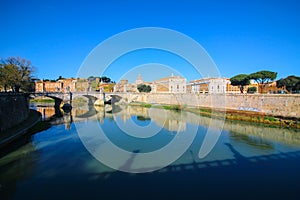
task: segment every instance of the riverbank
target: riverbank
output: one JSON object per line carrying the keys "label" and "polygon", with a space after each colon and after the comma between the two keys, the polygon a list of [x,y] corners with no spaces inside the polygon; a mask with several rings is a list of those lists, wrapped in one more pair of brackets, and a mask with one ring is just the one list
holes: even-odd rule
{"label": "riverbank", "polygon": [[185,93],[181,94],[159,93],[133,93],[131,94],[123,94],[122,98],[127,99],[127,103],[136,102],[142,102],[146,104],[174,105],[179,105],[189,107],[195,107],[213,109],[217,109],[221,110],[224,109],[228,111],[231,110],[235,110],[245,112],[251,111],[255,113],[263,113],[263,115],[278,117],[291,118],[300,119],[300,94],[232,94],[228,93],[224,94],[202,94]]}
{"label": "riverbank", "polygon": [[46,97],[38,97],[40,98],[30,99],[30,103],[53,103],[54,105],[55,101],[56,100]]}
{"label": "riverbank", "polygon": [[180,105],[160,104],[152,104],[140,102],[129,103],[130,106],[138,106],[150,108],[151,107],[164,109],[178,111],[178,112],[183,111],[191,112],[199,115],[211,117],[222,118],[227,120],[242,121],[251,122],[261,124],[265,124],[278,127],[290,127],[300,129],[300,119],[295,117],[289,117],[269,115],[265,113],[252,111],[227,109],[225,110],[217,109],[213,109],[205,107],[195,107],[184,105],[185,106]]}
{"label": "riverbank", "polygon": [[40,112],[33,110],[29,110],[29,115],[25,120],[18,124],[0,133],[0,148],[1,148],[15,141],[25,135],[29,135],[46,129],[50,127],[50,126],[43,122],[41,122],[41,113],[38,113]]}

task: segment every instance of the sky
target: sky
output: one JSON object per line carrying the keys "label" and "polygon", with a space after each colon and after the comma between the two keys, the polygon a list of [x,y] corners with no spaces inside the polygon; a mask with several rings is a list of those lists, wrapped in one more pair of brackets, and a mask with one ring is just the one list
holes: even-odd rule
{"label": "sky", "polygon": [[[160,27],[177,31],[193,39],[203,47],[217,66],[221,77],[230,77],[243,73],[247,74],[262,70],[268,70],[278,72],[277,79],[292,75],[300,76],[300,1],[294,0],[241,0],[237,1],[231,0],[172,0],[109,0],[105,1],[79,0],[46,0],[42,1],[38,0],[0,0],[0,21],[1,25],[0,38],[0,58],[4,59],[11,56],[17,56],[30,60],[35,68],[35,77],[42,79],[55,79],[59,76],[68,77],[76,77],[82,64],[93,49],[102,42],[115,35],[131,29],[146,27]],[[151,50],[133,52],[120,56],[103,74],[90,74],[94,76],[106,75],[116,82],[138,66],[145,66],[151,69],[150,63],[160,63],[164,70],[158,70],[157,66],[142,75],[147,82],[164,75],[163,71],[182,75],[189,80],[200,78],[199,76],[185,60],[179,60],[178,56],[167,52]],[[132,74],[131,79],[140,71]]]}

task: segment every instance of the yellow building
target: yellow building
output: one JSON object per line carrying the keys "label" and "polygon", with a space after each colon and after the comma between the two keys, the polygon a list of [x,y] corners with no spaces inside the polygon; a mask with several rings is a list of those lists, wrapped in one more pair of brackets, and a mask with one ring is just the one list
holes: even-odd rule
{"label": "yellow building", "polygon": [[76,91],[76,79],[72,78],[70,79],[61,79],[57,81],[37,81],[35,84],[35,91],[38,92],[72,92]]}

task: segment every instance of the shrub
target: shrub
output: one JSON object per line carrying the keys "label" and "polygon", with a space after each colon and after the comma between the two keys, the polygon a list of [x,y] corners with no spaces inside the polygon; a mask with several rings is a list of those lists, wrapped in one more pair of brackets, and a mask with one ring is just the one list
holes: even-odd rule
{"label": "shrub", "polygon": [[250,87],[247,89],[247,93],[251,93],[252,94],[257,92],[257,87]]}

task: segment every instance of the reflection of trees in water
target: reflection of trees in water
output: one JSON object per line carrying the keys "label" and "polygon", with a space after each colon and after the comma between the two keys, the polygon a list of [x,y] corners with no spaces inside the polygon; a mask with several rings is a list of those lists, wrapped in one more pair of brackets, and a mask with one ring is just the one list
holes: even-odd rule
{"label": "reflection of trees in water", "polygon": [[[36,166],[36,162],[35,162],[40,155],[38,151],[37,152],[31,142],[27,143],[27,144],[21,147],[17,150],[11,150],[11,152],[1,158],[0,162],[1,180],[0,178],[1,187],[0,194],[3,199],[11,199],[14,195],[17,189],[17,185],[20,181],[32,176],[34,174]],[[22,141],[18,141],[21,143],[15,145],[23,145]],[[26,140],[26,137],[21,140]]]}
{"label": "reflection of trees in water", "polygon": [[269,144],[268,140],[269,141],[274,141],[285,144],[299,146],[300,144],[300,136],[297,129],[280,128],[276,127],[271,127],[263,125],[259,125],[257,124],[244,122],[234,121],[226,121],[224,128],[225,130],[229,130],[231,133],[231,135],[235,135],[234,137],[245,135],[249,137],[251,141],[256,140],[256,143],[261,143]]}
{"label": "reflection of trees in water", "polygon": [[257,136],[242,134],[231,131],[230,134],[230,139],[243,143],[245,143],[251,146],[253,146],[260,149],[274,149],[274,144],[264,138]]}
{"label": "reflection of trees in water", "polygon": [[137,120],[142,121],[150,121],[151,119],[152,118],[138,115],[137,118]]}

